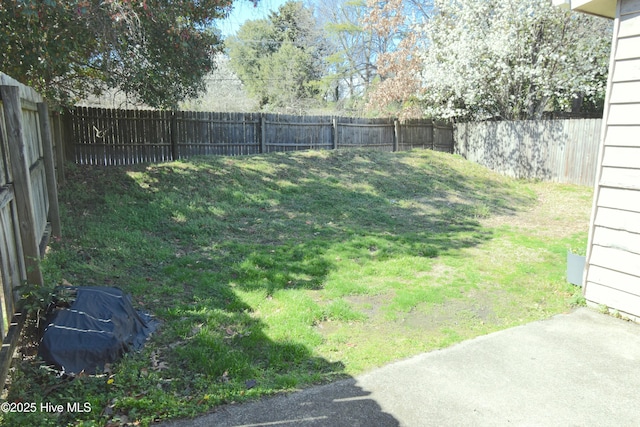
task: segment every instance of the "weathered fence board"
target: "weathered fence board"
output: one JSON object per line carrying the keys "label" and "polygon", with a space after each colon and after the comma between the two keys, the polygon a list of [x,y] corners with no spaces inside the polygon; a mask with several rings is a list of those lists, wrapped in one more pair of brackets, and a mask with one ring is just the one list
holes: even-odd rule
{"label": "weathered fence board", "polygon": [[52,229],[57,236],[60,232],[55,174],[54,145],[48,110],[39,94],[0,72],[0,203],[0,278],[1,282],[0,307],[0,330],[2,341],[0,353],[0,381],[4,384],[14,349],[25,317],[17,312],[19,295],[16,288],[25,281],[32,285],[44,285],[39,262]]}
{"label": "weathered fence board", "polygon": [[271,114],[266,114],[262,123],[262,132],[264,133],[263,152],[274,152],[291,151],[311,149],[333,149],[333,121],[332,117],[326,116],[295,116]]}
{"label": "weathered fence board", "polygon": [[446,152],[453,152],[452,144],[454,141],[454,129],[452,126],[443,124],[434,124],[433,128],[434,135],[433,150],[437,151]]}
{"label": "weathered fence board", "polygon": [[51,123],[51,117],[46,103],[42,102],[37,104],[39,119],[41,141],[44,169],[44,178],[43,188],[46,188],[43,197],[45,201],[45,221],[50,218],[53,236],[61,236],[61,227],[57,197],[57,180],[54,150],[55,140]]}
{"label": "weathered fence board", "polygon": [[372,119],[323,116],[298,116],[271,114],[173,111],[117,110],[77,107],[67,114],[72,144],[72,159],[79,164],[116,165],[150,162],[159,162],[199,155],[226,155],[230,156],[312,149],[363,148],[391,151],[425,148],[453,152],[453,126],[444,124],[439,125],[427,120],[400,123],[392,118]]}
{"label": "weathered fence board", "polygon": [[421,121],[413,120],[403,124],[399,131],[398,150],[408,150],[416,148],[430,149],[434,149],[434,128],[432,122],[423,120]]}
{"label": "weathered fence board", "polygon": [[519,121],[463,123],[454,125],[455,152],[472,161],[480,164],[505,175],[520,178],[534,179],[590,186],[595,183],[596,165],[601,133],[601,119],[568,119],[564,120]]}
{"label": "weathered fence board", "polygon": [[[172,140],[176,147],[177,158],[185,158],[197,155],[242,155],[258,153],[260,149],[259,133],[260,119],[259,115],[251,113],[185,112],[176,112],[174,116],[176,137]],[[172,127],[168,126],[167,130],[171,132]]]}
{"label": "weathered fence board", "polygon": [[381,151],[393,151],[395,146],[396,130],[394,118],[376,119],[350,118],[340,118],[337,122],[337,129],[336,134],[338,139],[337,148],[369,148]]}
{"label": "weathered fence board", "polygon": [[[39,192],[35,187],[30,171],[31,160],[34,156],[35,149],[29,146],[36,142],[35,138],[30,138],[32,130],[27,128],[29,121],[23,121],[23,111],[18,87],[12,86],[1,86],[0,89],[4,110],[8,149],[13,180],[16,205],[18,212],[20,233],[25,254],[25,262],[27,266],[27,279],[31,284],[42,285],[43,281],[39,263],[39,254],[40,236],[38,232],[40,227],[40,215],[38,203],[40,198]],[[33,170],[37,178],[40,174],[37,167]]]}
{"label": "weathered fence board", "polygon": [[22,253],[19,230],[17,226],[18,222],[18,218],[14,200],[13,186],[11,186],[2,190],[2,202],[0,209],[0,228],[2,231],[0,241],[1,264],[2,294],[0,297],[2,302],[2,317],[0,327],[3,339],[7,335],[9,322],[15,310],[15,295],[13,287],[21,282],[26,276],[26,270]]}

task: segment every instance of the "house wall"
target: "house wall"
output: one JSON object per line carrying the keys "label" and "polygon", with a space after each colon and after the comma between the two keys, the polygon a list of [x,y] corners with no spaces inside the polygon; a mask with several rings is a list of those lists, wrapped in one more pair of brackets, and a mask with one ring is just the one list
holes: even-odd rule
{"label": "house wall", "polygon": [[608,89],[600,154],[589,240],[584,288],[586,300],[593,304],[604,305],[636,319],[640,319],[640,0],[619,0],[617,6]]}

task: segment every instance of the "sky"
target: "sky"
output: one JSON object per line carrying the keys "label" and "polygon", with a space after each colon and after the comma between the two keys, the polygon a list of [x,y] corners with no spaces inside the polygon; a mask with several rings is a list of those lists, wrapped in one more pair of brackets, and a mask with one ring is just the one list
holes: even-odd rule
{"label": "sky", "polygon": [[235,0],[232,12],[228,18],[218,22],[218,27],[225,38],[236,33],[238,29],[245,21],[266,18],[270,11],[275,11],[280,6],[286,2],[286,0],[260,0],[255,8],[253,4],[250,0]]}

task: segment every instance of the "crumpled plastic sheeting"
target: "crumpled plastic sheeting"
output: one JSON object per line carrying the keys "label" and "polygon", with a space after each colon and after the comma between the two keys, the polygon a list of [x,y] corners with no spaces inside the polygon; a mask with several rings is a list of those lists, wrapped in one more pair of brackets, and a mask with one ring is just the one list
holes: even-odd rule
{"label": "crumpled plastic sheeting", "polygon": [[65,374],[94,374],[104,369],[105,364],[115,362],[127,352],[141,349],[149,336],[157,329],[159,322],[144,313],[135,310],[128,295],[118,288],[112,287],[76,287],[77,297],[69,308],[58,309],[51,318],[45,330],[39,348],[39,354],[44,361],[60,370]]}

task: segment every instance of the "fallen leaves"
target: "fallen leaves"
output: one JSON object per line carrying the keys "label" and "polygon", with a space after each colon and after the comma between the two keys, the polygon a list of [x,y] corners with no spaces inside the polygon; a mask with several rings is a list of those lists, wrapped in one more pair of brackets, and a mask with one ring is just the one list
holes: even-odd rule
{"label": "fallen leaves", "polygon": [[151,365],[153,370],[156,371],[161,371],[169,368],[169,366],[167,362],[163,361],[160,360],[160,355],[158,351],[153,351],[150,356]]}

